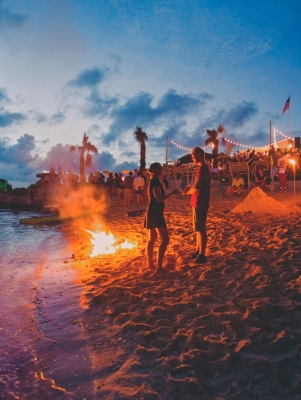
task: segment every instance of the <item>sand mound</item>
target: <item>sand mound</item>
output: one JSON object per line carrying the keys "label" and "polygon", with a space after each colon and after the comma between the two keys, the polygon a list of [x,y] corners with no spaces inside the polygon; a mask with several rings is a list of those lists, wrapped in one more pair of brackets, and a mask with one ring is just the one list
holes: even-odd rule
{"label": "sand mound", "polygon": [[267,195],[261,188],[257,187],[257,188],[252,189],[248,195],[243,202],[237,205],[232,211],[234,213],[242,213],[251,212],[255,214],[262,214],[266,213],[271,214],[277,213],[282,213],[286,211],[285,207],[281,204],[272,198]]}

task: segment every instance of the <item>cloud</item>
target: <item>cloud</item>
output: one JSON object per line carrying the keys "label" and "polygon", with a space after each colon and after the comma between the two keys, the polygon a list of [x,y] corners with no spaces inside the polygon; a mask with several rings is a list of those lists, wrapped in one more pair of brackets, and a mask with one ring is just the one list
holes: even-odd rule
{"label": "cloud", "polygon": [[[56,168],[61,167],[62,171],[68,171],[69,169],[74,173],[79,174],[79,152],[69,153],[70,145],[57,144],[56,146],[52,147],[48,153],[43,161],[44,169],[48,170],[52,167]],[[106,151],[105,151],[92,155],[92,166],[86,169],[86,173],[107,170],[113,170],[116,166],[116,161],[113,155]]]}
{"label": "cloud", "polygon": [[244,126],[248,121],[258,113],[258,109],[254,102],[252,102],[242,101],[239,105],[232,107],[230,110],[226,111],[222,122],[225,126],[228,126],[232,128],[236,128]]}
{"label": "cloud", "polygon": [[28,114],[29,118],[33,119],[37,124],[42,124],[55,125],[63,122],[66,118],[66,117],[63,113],[59,112],[53,114],[49,116],[46,115],[40,112],[35,110],[32,110],[28,112]]}
{"label": "cloud", "polygon": [[0,88],[0,102],[4,102],[4,101],[8,100],[8,98],[6,94],[6,92],[4,88]]}
{"label": "cloud", "polygon": [[11,125],[15,123],[19,124],[24,121],[26,120],[26,116],[20,113],[12,113],[7,111],[2,107],[0,107],[0,128],[6,127]]}
{"label": "cloud", "polygon": [[114,141],[120,137],[121,133],[130,130],[134,131],[137,126],[142,126],[145,131],[150,127],[154,128],[160,124],[162,132],[162,124],[169,125],[173,125],[175,120],[177,121],[185,119],[185,117],[192,114],[203,105],[212,97],[205,93],[198,95],[184,94],[180,94],[171,89],[162,96],[159,100],[157,106],[152,106],[153,97],[150,93],[140,92],[133,97],[128,99],[125,103],[114,109],[110,115],[114,121],[110,127],[109,133],[102,137],[103,143],[108,144]]}
{"label": "cloud", "polygon": [[54,114],[50,116],[49,121],[50,124],[53,125],[58,124],[63,122],[66,118],[64,114],[60,112],[56,113],[54,113]]}
{"label": "cloud", "polygon": [[238,128],[242,129],[258,112],[258,108],[254,102],[242,101],[240,104],[234,105],[227,109],[222,109],[213,114],[208,118],[203,121],[198,128],[199,132],[206,132],[206,129],[216,129],[220,124],[223,125],[228,132],[231,130]]}
{"label": "cloud", "polygon": [[15,163],[21,166],[24,164],[29,164],[36,161],[38,157],[37,153],[33,156],[31,153],[35,148],[35,139],[33,135],[25,134],[18,139],[16,144],[10,145],[6,138],[0,140],[0,156],[2,162]]}
{"label": "cloud", "polygon": [[191,95],[187,94],[181,94],[183,95],[178,94],[174,89],[170,89],[167,93],[163,95],[158,104],[157,111],[158,114],[165,115],[167,114],[170,115],[182,116],[188,114],[194,110],[198,107],[205,104],[205,101],[214,98],[206,93],[203,93],[198,96]]}
{"label": "cloud", "polygon": [[105,78],[109,69],[105,67],[103,68],[95,68],[87,69],[77,75],[77,77],[69,82],[69,85],[78,88],[94,88],[98,86]]}
{"label": "cloud", "polygon": [[42,166],[41,160],[35,151],[36,147],[36,142],[34,136],[27,134],[25,134],[18,139],[16,144],[12,144],[8,138],[0,138],[0,153],[1,177],[10,181],[30,182],[35,181],[35,176]]}
{"label": "cloud", "polygon": [[98,170],[99,171],[109,170],[111,171],[116,170],[116,161],[113,155],[106,151],[104,151],[97,154],[98,155],[93,155],[92,164],[92,170],[94,171]]}
{"label": "cloud", "polygon": [[[72,93],[72,97],[77,96],[80,100],[80,109],[84,116],[89,118],[97,116],[101,118],[107,115],[110,109],[117,104],[117,98],[104,94],[100,94],[99,90],[99,86],[106,78],[111,68],[105,66],[101,68],[93,68],[87,69],[79,73],[75,79],[68,82],[67,87],[72,88],[79,89],[83,89],[81,90],[78,90],[74,93]],[[82,91],[85,90],[85,94],[83,98],[83,94]],[[81,103],[84,101],[84,105]]]}
{"label": "cloud", "polygon": [[120,171],[126,170],[133,171],[136,167],[138,170],[139,166],[137,163],[133,162],[123,161],[125,162],[120,163],[116,165],[114,170],[117,172],[122,172]]}
{"label": "cloud", "polygon": [[220,48],[219,57],[219,62],[235,64],[244,62],[249,61],[258,57],[268,52],[272,51],[273,46],[273,42],[271,37],[260,37],[255,35],[250,32],[246,32],[233,36],[224,42]]}
{"label": "cloud", "polygon": [[[4,128],[9,126],[13,124],[19,124],[23,122],[27,119],[26,115],[21,113],[15,112],[11,112],[6,109],[2,106],[0,106],[0,128]],[[5,88],[0,88],[0,103],[12,103],[11,99],[7,96]]]}
{"label": "cloud", "polygon": [[85,115],[88,117],[100,116],[103,117],[107,114],[108,110],[113,106],[117,104],[117,98],[111,97],[102,98],[98,92],[96,91],[92,91],[92,93],[85,99],[87,100],[89,104],[84,108]]}
{"label": "cloud", "polygon": [[255,143],[256,148],[257,147],[261,145],[268,145],[269,143],[269,137],[267,134],[266,130],[258,128],[256,132],[253,134],[247,137],[245,140],[249,142],[245,144],[247,145],[250,143]]}
{"label": "cloud", "polygon": [[[79,153],[69,153],[70,145],[63,145],[60,143],[50,149],[43,159],[39,154],[39,148],[42,141],[37,141],[33,135],[25,134],[19,138],[15,144],[11,144],[11,140],[6,137],[0,138],[0,168],[1,172],[0,177],[12,182],[25,182],[29,184],[34,183],[39,179],[35,175],[44,171],[49,171],[52,166],[57,170],[60,166],[63,171],[68,172],[69,168],[74,173],[79,174]],[[118,172],[121,164],[117,165],[114,156],[106,150],[100,153],[92,155],[92,166],[86,169],[87,175],[92,172],[108,170]],[[49,141],[45,140],[46,144]]]}
{"label": "cloud", "polygon": [[0,0],[0,28],[5,27],[19,27],[24,25],[27,20],[27,17],[19,13],[16,13],[11,11],[6,7],[4,7],[4,0]]}

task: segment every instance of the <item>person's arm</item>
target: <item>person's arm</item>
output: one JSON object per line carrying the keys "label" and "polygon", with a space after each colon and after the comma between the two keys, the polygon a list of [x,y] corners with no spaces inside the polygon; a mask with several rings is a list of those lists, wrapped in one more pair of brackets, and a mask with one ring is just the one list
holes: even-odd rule
{"label": "person's arm", "polygon": [[178,192],[178,189],[173,190],[173,191],[166,195],[162,196],[161,189],[161,187],[160,186],[156,186],[154,187],[153,188],[153,193],[155,198],[158,203],[162,203],[163,202],[174,194]]}
{"label": "person's arm", "polygon": [[210,181],[210,173],[208,169],[207,164],[201,166],[201,168],[200,173],[198,179],[187,192],[187,194],[192,194],[198,191],[201,191],[205,183],[209,178]]}
{"label": "person's arm", "polygon": [[187,192],[184,193],[188,195],[189,195],[194,193],[198,191],[195,186],[194,184]]}

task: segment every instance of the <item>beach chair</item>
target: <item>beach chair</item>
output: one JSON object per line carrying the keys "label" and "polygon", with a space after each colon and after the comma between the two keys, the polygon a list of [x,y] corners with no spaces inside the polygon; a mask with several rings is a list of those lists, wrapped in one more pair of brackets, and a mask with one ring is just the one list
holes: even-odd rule
{"label": "beach chair", "polygon": [[234,172],[239,172],[241,177],[243,177],[245,184],[243,191],[245,193],[247,193],[249,191],[250,185],[250,170],[249,166],[247,162],[229,162],[229,168],[231,176],[231,182],[234,176]]}

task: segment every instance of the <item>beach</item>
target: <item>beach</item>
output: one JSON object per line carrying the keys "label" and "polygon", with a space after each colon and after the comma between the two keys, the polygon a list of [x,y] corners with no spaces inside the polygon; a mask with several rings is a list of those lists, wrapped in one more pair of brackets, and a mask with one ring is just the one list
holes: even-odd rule
{"label": "beach", "polygon": [[[224,197],[226,186],[214,181],[207,224],[208,243],[206,264],[198,265],[187,258],[194,250],[195,239],[191,227],[191,212],[188,196],[177,194],[167,199],[165,215],[171,236],[165,259],[165,274],[155,273],[147,267],[145,251],[148,235],[143,226],[144,215],[128,216],[127,212],[139,209],[135,203],[128,208],[117,205],[117,199],[99,198],[99,212],[87,219],[62,226],[61,230],[68,244],[61,256],[40,266],[40,277],[37,281],[33,304],[48,322],[41,325],[38,352],[49,359],[43,365],[43,378],[51,382],[56,395],[48,398],[93,399],[281,399],[300,399],[301,301],[301,225],[301,185],[297,182],[296,197],[290,181],[288,193],[264,192],[258,189],[245,195]],[[95,232],[100,223],[106,232],[110,231],[119,240],[127,239],[135,245],[132,249],[119,249],[115,253],[89,258],[93,247],[90,241],[91,234],[82,228]],[[56,287],[51,279],[56,279]]]}

